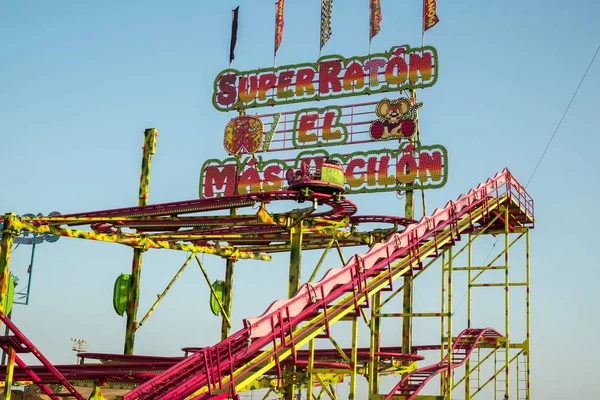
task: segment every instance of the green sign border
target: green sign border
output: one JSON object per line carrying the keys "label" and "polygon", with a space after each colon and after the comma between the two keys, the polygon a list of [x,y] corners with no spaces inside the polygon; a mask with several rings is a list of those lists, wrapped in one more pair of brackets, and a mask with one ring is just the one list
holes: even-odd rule
{"label": "green sign border", "polygon": [[[347,58],[340,55],[329,55],[321,57],[314,63],[291,64],[274,68],[268,68],[245,71],[240,71],[236,69],[227,69],[220,72],[214,80],[212,102],[215,109],[222,112],[233,110],[306,102],[318,100],[328,100],[386,92],[407,90],[430,87],[436,83],[438,78],[438,54],[436,49],[432,46],[427,46],[412,48],[408,44],[401,46],[394,46],[387,52]],[[243,103],[239,98],[239,93],[237,100],[231,105],[225,107],[216,102],[216,98],[219,92],[218,82],[221,77],[228,74],[233,73],[238,77],[246,75],[262,74],[272,72],[276,73],[280,71],[308,67],[312,68],[317,71],[321,62],[334,59],[341,60],[345,67],[355,61],[360,61],[363,65],[368,59],[385,58],[388,60],[395,56],[394,53],[397,48],[405,48],[404,54],[408,55],[414,53],[422,53],[428,50],[433,53],[433,68],[434,72],[431,82],[427,83],[411,84],[409,78],[406,84],[400,85],[396,85],[382,84],[378,89],[371,89],[370,83],[365,85],[362,89],[347,93],[335,94],[330,93],[321,96],[316,89],[314,95],[295,99],[290,99],[286,98],[278,99],[270,98],[260,105],[256,100],[248,103]]]}
{"label": "green sign border", "polygon": [[[319,156],[332,158],[340,161],[345,165],[351,158],[359,156],[366,158],[373,155],[388,155],[392,158],[395,158],[403,152],[403,148],[409,143],[405,143],[396,150],[388,149],[387,148],[353,152],[346,155],[336,154],[331,154],[323,149],[319,149],[307,151],[303,151],[298,154],[292,164],[289,165],[285,162],[278,159],[264,160],[262,156],[257,156],[255,165],[258,170],[262,171],[270,165],[279,164],[285,172],[288,168],[298,169],[300,162],[303,158]],[[412,185],[402,184],[385,187],[367,188],[363,187],[355,189],[350,187],[347,183],[344,184],[345,190],[345,194],[356,194],[414,190],[421,189],[435,189],[443,187],[447,183],[448,177],[448,154],[447,150],[444,146],[437,144],[431,145],[415,145],[415,152],[439,150],[442,154],[443,165],[442,178],[440,182],[423,184],[420,182]],[[223,166],[231,164],[235,164],[240,172],[253,157],[250,155],[242,159],[231,157],[223,160],[215,159],[209,159],[204,162],[201,169],[199,184],[199,196],[203,199],[203,186],[205,173],[205,169],[209,166]]]}

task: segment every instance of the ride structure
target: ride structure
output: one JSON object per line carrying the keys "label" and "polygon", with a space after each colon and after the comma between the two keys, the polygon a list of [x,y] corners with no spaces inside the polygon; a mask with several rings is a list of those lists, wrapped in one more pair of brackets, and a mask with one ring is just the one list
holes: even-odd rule
{"label": "ride structure", "polygon": [[[0,337],[0,346],[9,354],[4,378],[6,399],[10,399],[13,382],[30,381],[53,400],[67,396],[83,399],[78,387],[93,386],[92,399],[102,399],[101,387],[126,389],[121,399],[241,399],[244,392],[260,390],[264,400],[272,395],[291,400],[303,391],[308,399],[339,398],[338,385],[348,379],[348,398],[388,399],[452,399],[460,392],[465,398],[530,399],[530,269],[529,232],[534,226],[534,201],[507,168],[426,216],[424,190],[443,187],[448,178],[448,153],[442,145],[422,145],[416,90],[434,85],[438,76],[437,50],[429,45],[414,49],[407,45],[363,57],[323,56],[317,62],[248,71],[225,70],[216,77],[212,102],[219,111],[237,110],[238,115],[230,120],[224,131],[224,147],[231,158],[206,160],[200,172],[199,199],[159,204],[148,204],[151,157],[155,153],[157,129],[145,130],[138,204],[132,207],[52,216],[4,214],[0,250],[0,319],[13,334]],[[132,272],[119,275],[112,300],[117,315],[127,315],[123,354],[81,353],[82,364],[53,366],[5,314],[11,246],[21,232],[117,243],[133,248]],[[184,356],[165,357],[134,355],[135,335],[191,262],[199,265],[211,294],[211,312],[221,316],[221,339],[211,346],[183,348]],[[260,316],[243,319],[240,329],[232,333],[233,279],[237,260],[269,261],[274,253],[289,253],[288,298],[274,301]],[[137,321],[143,254],[152,248],[185,251],[186,260],[146,314]],[[351,195],[395,192],[405,197],[405,216],[360,215]],[[247,115],[248,108],[314,101],[326,102],[323,107],[276,113]],[[226,260],[223,279],[212,282],[198,254],[214,255]],[[326,101],[351,96],[399,93],[399,97],[343,106],[329,105]],[[439,320],[439,343],[420,339],[414,326],[431,319]],[[322,251],[307,282],[301,282],[302,255],[309,251]],[[421,293],[433,294],[439,288],[440,309],[414,310]],[[489,246],[489,236],[496,238],[489,258],[476,263],[477,248]],[[339,266],[319,273],[332,249],[339,255]],[[16,353],[32,352],[43,365],[28,367]],[[520,324],[513,319],[514,293],[522,289],[522,305],[519,309]],[[465,287],[466,308],[455,305],[457,281]],[[414,211],[415,191],[421,191],[423,216],[416,220]],[[359,144],[360,151],[329,153],[328,148],[344,148]],[[501,321],[500,326],[479,325],[479,321]],[[271,159],[268,154],[284,153],[289,158]],[[437,394],[421,394],[428,383]],[[420,275],[437,278],[438,288]],[[498,318],[489,318],[496,300]],[[359,247],[350,257],[342,250]],[[481,303],[479,290],[488,292]],[[60,394],[53,385],[65,388]],[[485,311],[476,308],[485,302]]]}
{"label": "ride structure", "polygon": [[[420,220],[392,233],[380,232],[379,240],[372,240],[368,253],[355,255],[340,269],[330,269],[320,281],[304,283],[290,300],[276,301],[261,317],[244,319],[244,328],[215,346],[192,350],[187,358],[155,359],[156,365],[148,365],[148,358],[119,359],[120,363],[57,366],[57,371],[71,381],[111,381],[140,385],[124,398],[226,398],[246,389],[267,387],[274,391],[289,391],[290,386],[305,386],[312,396],[314,381],[321,386],[321,394],[336,398],[332,385],[341,377],[350,375],[352,394],[360,374],[368,378],[370,398],[379,398],[379,376],[390,374],[405,374],[390,396],[415,394],[437,373],[443,373],[443,394],[464,381],[466,392],[470,393],[473,381],[468,373],[458,383],[453,383],[453,369],[464,364],[472,374],[481,371],[483,361],[503,351],[506,365],[491,376],[508,376],[507,366],[517,358],[529,359],[528,338],[520,342],[510,342],[505,332],[469,327],[457,336],[453,336],[453,273],[466,270],[469,281],[468,313],[471,313],[472,290],[477,287],[503,287],[507,296],[513,286],[528,286],[529,282],[509,282],[508,250],[522,237],[528,242],[529,230],[533,225],[533,203],[521,185],[505,170],[470,192]],[[63,236],[82,237],[128,244],[138,243],[132,237],[73,230],[61,226],[112,222],[120,226],[145,226],[149,246],[164,246],[162,233],[148,233],[155,229],[173,229],[174,217],[180,225],[182,216],[170,217],[175,211],[184,209],[190,213],[205,207],[212,209],[249,202],[254,199],[304,199],[301,191],[219,198],[218,205],[208,203],[205,199],[179,203],[172,203],[48,218],[18,218],[8,215],[5,219],[15,232],[23,229]],[[382,319],[405,317],[402,313],[385,313],[382,308],[405,287],[393,285],[400,277],[411,275],[414,279],[440,261],[444,272],[442,313],[413,313],[412,318],[437,316],[441,320],[444,342],[437,345],[415,345],[410,353],[404,355],[399,348],[382,348],[380,340]],[[464,251],[470,254],[478,238],[486,234],[505,235],[504,248],[488,265],[476,266],[471,261],[465,266],[457,266],[454,260]],[[35,382],[61,383],[55,374],[40,367],[16,370],[15,379],[31,379]],[[334,196],[314,193],[317,203],[331,201],[329,219],[341,220],[346,211],[356,211],[347,200],[337,201]],[[257,251],[265,249],[270,233],[265,233],[259,243],[239,245],[245,250],[218,249],[227,256],[246,257],[267,256]],[[331,334],[331,325],[350,322],[352,326],[352,348],[341,349]],[[432,366],[416,369],[417,352],[435,348],[441,351],[444,359]],[[482,273],[505,270],[506,281],[495,283],[478,283]],[[369,329],[369,348],[359,348],[358,326],[361,319]],[[211,225],[215,217],[186,217],[186,223]],[[355,232],[336,240],[343,245],[361,244]],[[333,343],[333,350],[316,350],[315,342],[321,338]],[[213,238],[214,231],[203,235],[181,234],[191,241]],[[217,251],[208,246],[197,246],[185,262],[199,251],[210,252]],[[307,242],[315,248],[314,234],[307,228]],[[111,355],[88,355],[108,361],[119,358]],[[170,246],[177,248],[185,245],[172,236]],[[469,358],[476,351],[480,357],[476,363],[469,364]],[[9,352],[13,341],[2,342]],[[476,391],[484,389],[486,384],[480,381]],[[505,265],[496,265],[497,259],[504,259]],[[467,242],[457,249],[460,238]],[[507,311],[505,328],[510,325]],[[241,243],[247,243],[238,232]],[[308,351],[300,349],[308,343]],[[381,297],[388,290],[391,296]]]}

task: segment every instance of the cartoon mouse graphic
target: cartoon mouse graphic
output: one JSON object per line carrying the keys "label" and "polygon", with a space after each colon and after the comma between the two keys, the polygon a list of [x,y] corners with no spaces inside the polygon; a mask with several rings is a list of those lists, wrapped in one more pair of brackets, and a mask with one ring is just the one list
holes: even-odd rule
{"label": "cartoon mouse graphic", "polygon": [[413,106],[408,98],[401,98],[397,100],[384,99],[378,103],[376,113],[380,120],[373,122],[370,128],[371,137],[374,139],[399,138],[399,139],[411,137],[415,133],[416,127],[414,119],[416,118],[415,111],[417,107]]}

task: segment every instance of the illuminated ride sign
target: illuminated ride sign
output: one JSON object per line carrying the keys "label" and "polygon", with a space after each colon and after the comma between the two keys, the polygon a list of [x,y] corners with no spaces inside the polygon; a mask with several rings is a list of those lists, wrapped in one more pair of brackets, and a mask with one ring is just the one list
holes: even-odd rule
{"label": "illuminated ride sign", "polygon": [[287,188],[286,172],[291,169],[300,169],[303,161],[310,168],[318,171],[326,159],[338,161],[342,164],[345,180],[345,193],[349,194],[393,191],[423,188],[423,189],[443,187],[447,180],[447,150],[440,145],[415,147],[407,143],[396,150],[386,149],[340,154],[329,153],[324,150],[314,150],[299,153],[294,160],[263,160],[262,156],[254,157],[249,155],[242,159],[233,157],[222,161],[214,159],[207,160],[202,167],[200,186],[200,197],[210,198],[224,195],[245,194],[255,192],[282,190]]}
{"label": "illuminated ride sign", "polygon": [[[303,64],[243,72],[229,69],[220,73],[215,81],[214,105],[218,110],[225,111],[237,108],[241,115],[232,119],[226,126],[224,134],[224,148],[232,157],[224,160],[210,159],[202,165],[200,183],[200,197],[208,198],[264,191],[284,190],[294,183],[301,171],[312,171],[310,177],[322,177],[322,166],[334,163],[344,176],[343,191],[348,194],[435,188],[443,187],[447,180],[448,156],[445,148],[440,145],[426,146],[416,142],[417,123],[417,110],[424,105],[413,98],[400,97],[359,104],[338,106],[332,105],[278,113],[246,115],[244,109],[277,104],[310,101],[426,87],[433,85],[437,80],[437,53],[433,46],[413,49],[403,45],[385,53],[347,59],[337,56],[321,57],[316,64]],[[260,153],[301,150],[293,159],[265,159]],[[325,147],[348,145],[364,144],[360,151],[348,152],[326,152]],[[382,149],[372,148],[374,143],[395,140],[397,145]]]}
{"label": "illuminated ride sign", "polygon": [[322,57],[314,64],[308,63],[246,71],[231,69],[224,70],[216,77],[214,85],[213,104],[217,110],[224,111],[298,102],[333,99],[345,97],[422,88],[433,86],[437,80],[437,51],[431,45],[413,49],[407,45],[393,48],[388,52],[359,57],[345,58],[341,56],[331,55]]}

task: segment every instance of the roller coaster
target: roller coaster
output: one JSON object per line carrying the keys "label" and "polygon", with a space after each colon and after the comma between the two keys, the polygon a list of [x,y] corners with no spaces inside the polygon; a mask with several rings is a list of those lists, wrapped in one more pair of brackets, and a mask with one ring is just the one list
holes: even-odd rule
{"label": "roller coaster", "polygon": [[[432,86],[438,81],[438,50],[423,43],[421,47],[393,46],[389,51],[348,58],[327,54],[314,62],[240,71],[230,68],[216,75],[212,104],[219,111],[236,110],[239,114],[225,126],[223,144],[230,158],[206,160],[200,170],[199,199],[158,204],[147,204],[151,158],[155,152],[157,128],[145,130],[138,204],[132,207],[45,216],[0,214],[0,321],[10,333],[0,337],[0,346],[9,358],[2,375],[5,399],[10,400],[15,384],[30,384],[45,398],[106,399],[107,389],[120,391],[112,395],[123,400],[147,400],[277,398],[286,400],[340,398],[378,400],[451,400],[461,393],[463,399],[481,398],[530,400],[530,230],[534,228],[534,200],[507,168],[425,216],[424,190],[442,188],[448,180],[448,151],[440,144],[422,144],[417,112],[424,104],[417,101],[416,90]],[[77,365],[53,365],[7,315],[10,301],[10,258],[13,245],[23,233],[121,244],[133,248],[132,274],[121,274],[114,284],[113,303],[116,313],[127,318],[123,354],[80,352]],[[204,347],[184,347],[181,354],[170,357],[134,354],[135,336],[189,264],[197,263],[211,293],[209,310],[221,318],[220,340]],[[262,314],[232,322],[234,265],[241,260],[271,261],[274,253],[289,254],[288,298],[274,300]],[[143,254],[152,249],[175,250],[185,253],[185,261],[143,318],[138,318]],[[404,216],[359,214],[358,206],[348,198],[353,194],[393,192],[406,196]],[[333,105],[251,115],[249,109],[270,105],[322,101],[382,93],[406,97],[372,99],[368,103]],[[225,260],[224,280],[211,281],[201,254]],[[301,268],[312,266],[302,254],[322,252],[308,279],[301,280]],[[423,218],[414,219],[414,192],[423,192]],[[295,158],[263,159],[264,153],[280,152],[289,158],[294,150]],[[439,302],[439,308],[416,300],[422,294]],[[433,321],[436,329],[415,330],[414,325]],[[22,355],[30,353],[40,364],[28,365]],[[494,243],[487,259],[477,262],[479,254],[488,252],[491,239]],[[457,305],[455,291],[458,286],[466,288]],[[427,336],[439,328],[439,342]],[[343,148],[333,154],[324,149],[335,146]],[[510,311],[520,304],[516,317]]]}
{"label": "roller coaster", "polygon": [[[37,384],[45,394],[54,399],[64,397],[66,393],[54,393],[49,387],[58,384],[75,398],[83,399],[74,386],[85,383],[95,385],[97,397],[102,385],[120,384],[131,389],[121,397],[125,400],[142,399],[238,399],[243,391],[263,388],[283,396],[304,387],[309,398],[338,398],[333,385],[350,377],[350,393],[356,393],[359,375],[366,378],[370,399],[415,399],[433,377],[440,374],[440,395],[448,397],[462,382],[468,399],[492,382],[496,386],[502,375],[504,393],[510,393],[508,364],[524,359],[525,378],[514,377],[517,398],[528,398],[529,376],[528,356],[529,294],[527,289],[527,335],[522,342],[509,341],[508,331],[472,327],[470,315],[468,326],[453,337],[452,276],[458,271],[468,271],[470,304],[472,288],[500,286],[504,288],[507,306],[511,286],[529,286],[529,258],[526,254],[526,282],[509,282],[508,250],[524,236],[529,246],[529,231],[534,225],[533,200],[508,170],[504,170],[472,190],[418,221],[392,216],[359,216],[357,206],[349,200],[334,194],[290,190],[221,197],[47,217],[18,217],[12,213],[4,216],[0,267],[7,273],[11,240],[22,231],[118,243],[133,247],[173,249],[191,252],[184,266],[193,258],[202,266],[198,253],[214,254],[224,258],[269,260],[269,253],[288,251],[296,252],[311,249],[325,249],[325,254],[333,247],[368,246],[368,251],[342,261],[342,267],[329,269],[319,281],[313,281],[322,258],[308,282],[302,283],[289,299],[276,300],[261,316],[243,319],[243,328],[213,346],[188,350],[186,357],[162,357],[82,353],[88,363],[53,366],[3,313],[0,318],[13,333],[0,339],[3,348],[9,355],[9,365],[3,378],[7,382],[29,381]],[[408,277],[411,283],[440,260],[444,278],[442,309],[440,313],[382,313],[382,308],[394,296],[406,289],[406,284],[397,284]],[[403,347],[384,347],[380,345],[381,322],[385,317],[414,318],[436,316],[442,321],[442,342],[436,345]],[[487,234],[504,236],[505,247],[488,265],[474,265],[456,266],[453,262],[465,249],[470,254],[477,238]],[[503,368],[495,369],[490,379],[473,387],[472,374],[479,374],[482,361],[503,352]],[[331,326],[349,320],[352,325],[352,348],[342,349],[333,338]],[[419,351],[436,349],[442,353],[441,361],[418,369],[417,362],[424,360]],[[505,270],[505,282],[477,283],[478,277],[489,270]],[[282,213],[271,213],[268,208],[280,202],[311,206]],[[370,347],[362,348],[358,346],[358,326],[361,319],[369,330]],[[388,393],[380,394],[380,377],[397,376],[397,384]],[[16,354],[31,351],[41,362],[42,366],[27,366]],[[456,384],[454,369],[465,366],[462,379]],[[475,351],[488,353],[472,363],[470,358]],[[315,348],[324,341],[335,345],[332,349]],[[377,223],[377,229],[362,229],[370,223]],[[223,317],[228,318],[224,305],[219,301]],[[214,215],[235,209],[238,214]],[[505,329],[509,326],[507,308]],[[494,262],[504,258],[503,266]]]}

